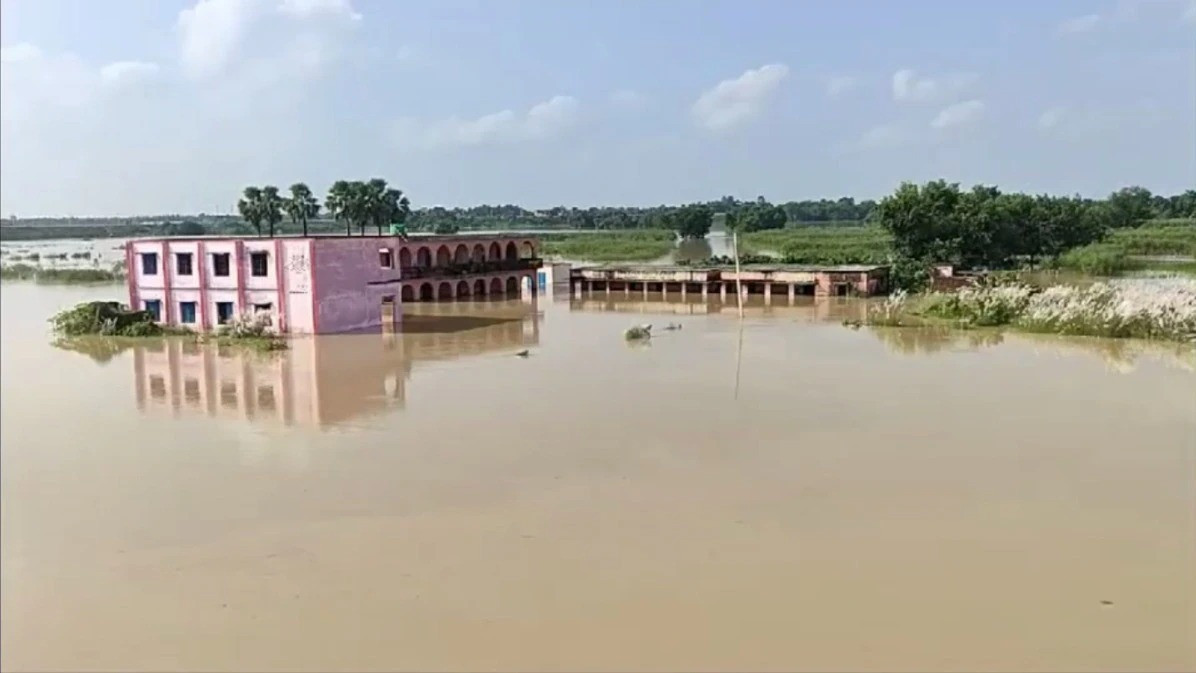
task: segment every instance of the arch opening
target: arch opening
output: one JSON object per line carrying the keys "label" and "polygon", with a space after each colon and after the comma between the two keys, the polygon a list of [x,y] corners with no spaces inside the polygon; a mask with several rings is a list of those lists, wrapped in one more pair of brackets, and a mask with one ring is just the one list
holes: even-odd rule
{"label": "arch opening", "polygon": [[434,289],[431,283],[424,283],[420,286],[419,301],[431,301],[435,299]]}
{"label": "arch opening", "polygon": [[452,299],[453,297],[453,286],[448,282],[441,282],[438,289],[437,298],[441,300]]}

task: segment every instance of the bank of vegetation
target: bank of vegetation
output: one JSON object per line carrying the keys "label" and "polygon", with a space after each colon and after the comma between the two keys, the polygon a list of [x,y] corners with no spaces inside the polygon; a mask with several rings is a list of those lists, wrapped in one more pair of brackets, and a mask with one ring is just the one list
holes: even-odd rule
{"label": "bank of vegetation", "polygon": [[268,313],[238,318],[210,334],[201,334],[188,329],[159,324],[149,312],[129,309],[118,302],[106,301],[92,301],[79,304],[56,314],[50,320],[58,345],[77,350],[88,350],[86,340],[95,338],[107,340],[108,344],[117,344],[126,339],[165,338],[171,337],[233,345],[264,351],[282,350],[287,347],[285,339],[271,331]]}
{"label": "bank of vegetation", "polygon": [[121,282],[125,279],[125,274],[120,269],[80,268],[48,268],[22,263],[0,265],[0,279],[31,281],[44,284],[59,284],[80,285],[101,284]]}
{"label": "bank of vegetation", "polygon": [[1020,282],[986,284],[949,293],[937,292],[914,296],[899,291],[869,311],[869,324],[882,326],[913,327],[944,324],[962,328],[1010,327],[1025,331],[1080,336],[1156,339],[1196,342],[1196,279],[1168,278],[1145,281],[1110,281],[1085,285],[1054,285],[1043,287]]}
{"label": "bank of vegetation", "polygon": [[670,230],[642,230],[634,231],[579,233],[555,233],[540,235],[543,256],[578,261],[601,262],[627,262],[656,260],[667,255],[673,249],[676,238],[675,232]]}

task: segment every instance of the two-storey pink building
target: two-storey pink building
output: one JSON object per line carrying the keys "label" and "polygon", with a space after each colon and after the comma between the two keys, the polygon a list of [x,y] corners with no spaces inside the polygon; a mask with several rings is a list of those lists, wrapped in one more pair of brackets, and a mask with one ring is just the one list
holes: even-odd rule
{"label": "two-storey pink building", "polygon": [[161,323],[206,331],[247,313],[268,312],[277,331],[284,333],[338,333],[393,327],[401,318],[403,302],[517,295],[525,288],[535,293],[534,274],[540,265],[536,240],[521,236],[433,236],[405,238],[390,236],[333,236],[262,238],[167,238],[134,240],[125,246],[130,307],[151,312]]}

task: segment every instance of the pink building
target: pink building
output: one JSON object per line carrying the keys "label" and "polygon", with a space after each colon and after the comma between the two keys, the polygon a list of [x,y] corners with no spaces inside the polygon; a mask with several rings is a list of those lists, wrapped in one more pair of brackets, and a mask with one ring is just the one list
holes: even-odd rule
{"label": "pink building", "polygon": [[170,238],[134,240],[126,246],[130,307],[151,311],[161,323],[206,331],[247,313],[269,312],[278,331],[285,333],[339,333],[393,327],[401,319],[403,302],[517,296],[523,289],[535,293],[534,273],[540,266],[535,238],[501,235],[400,237],[386,236],[334,236],[262,238]]}

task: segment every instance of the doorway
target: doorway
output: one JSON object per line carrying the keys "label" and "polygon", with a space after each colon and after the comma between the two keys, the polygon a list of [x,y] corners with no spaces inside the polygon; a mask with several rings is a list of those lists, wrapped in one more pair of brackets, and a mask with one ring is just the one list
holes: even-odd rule
{"label": "doorway", "polygon": [[387,295],[382,297],[381,302],[381,326],[383,333],[394,334],[396,319],[396,304],[394,295]]}

